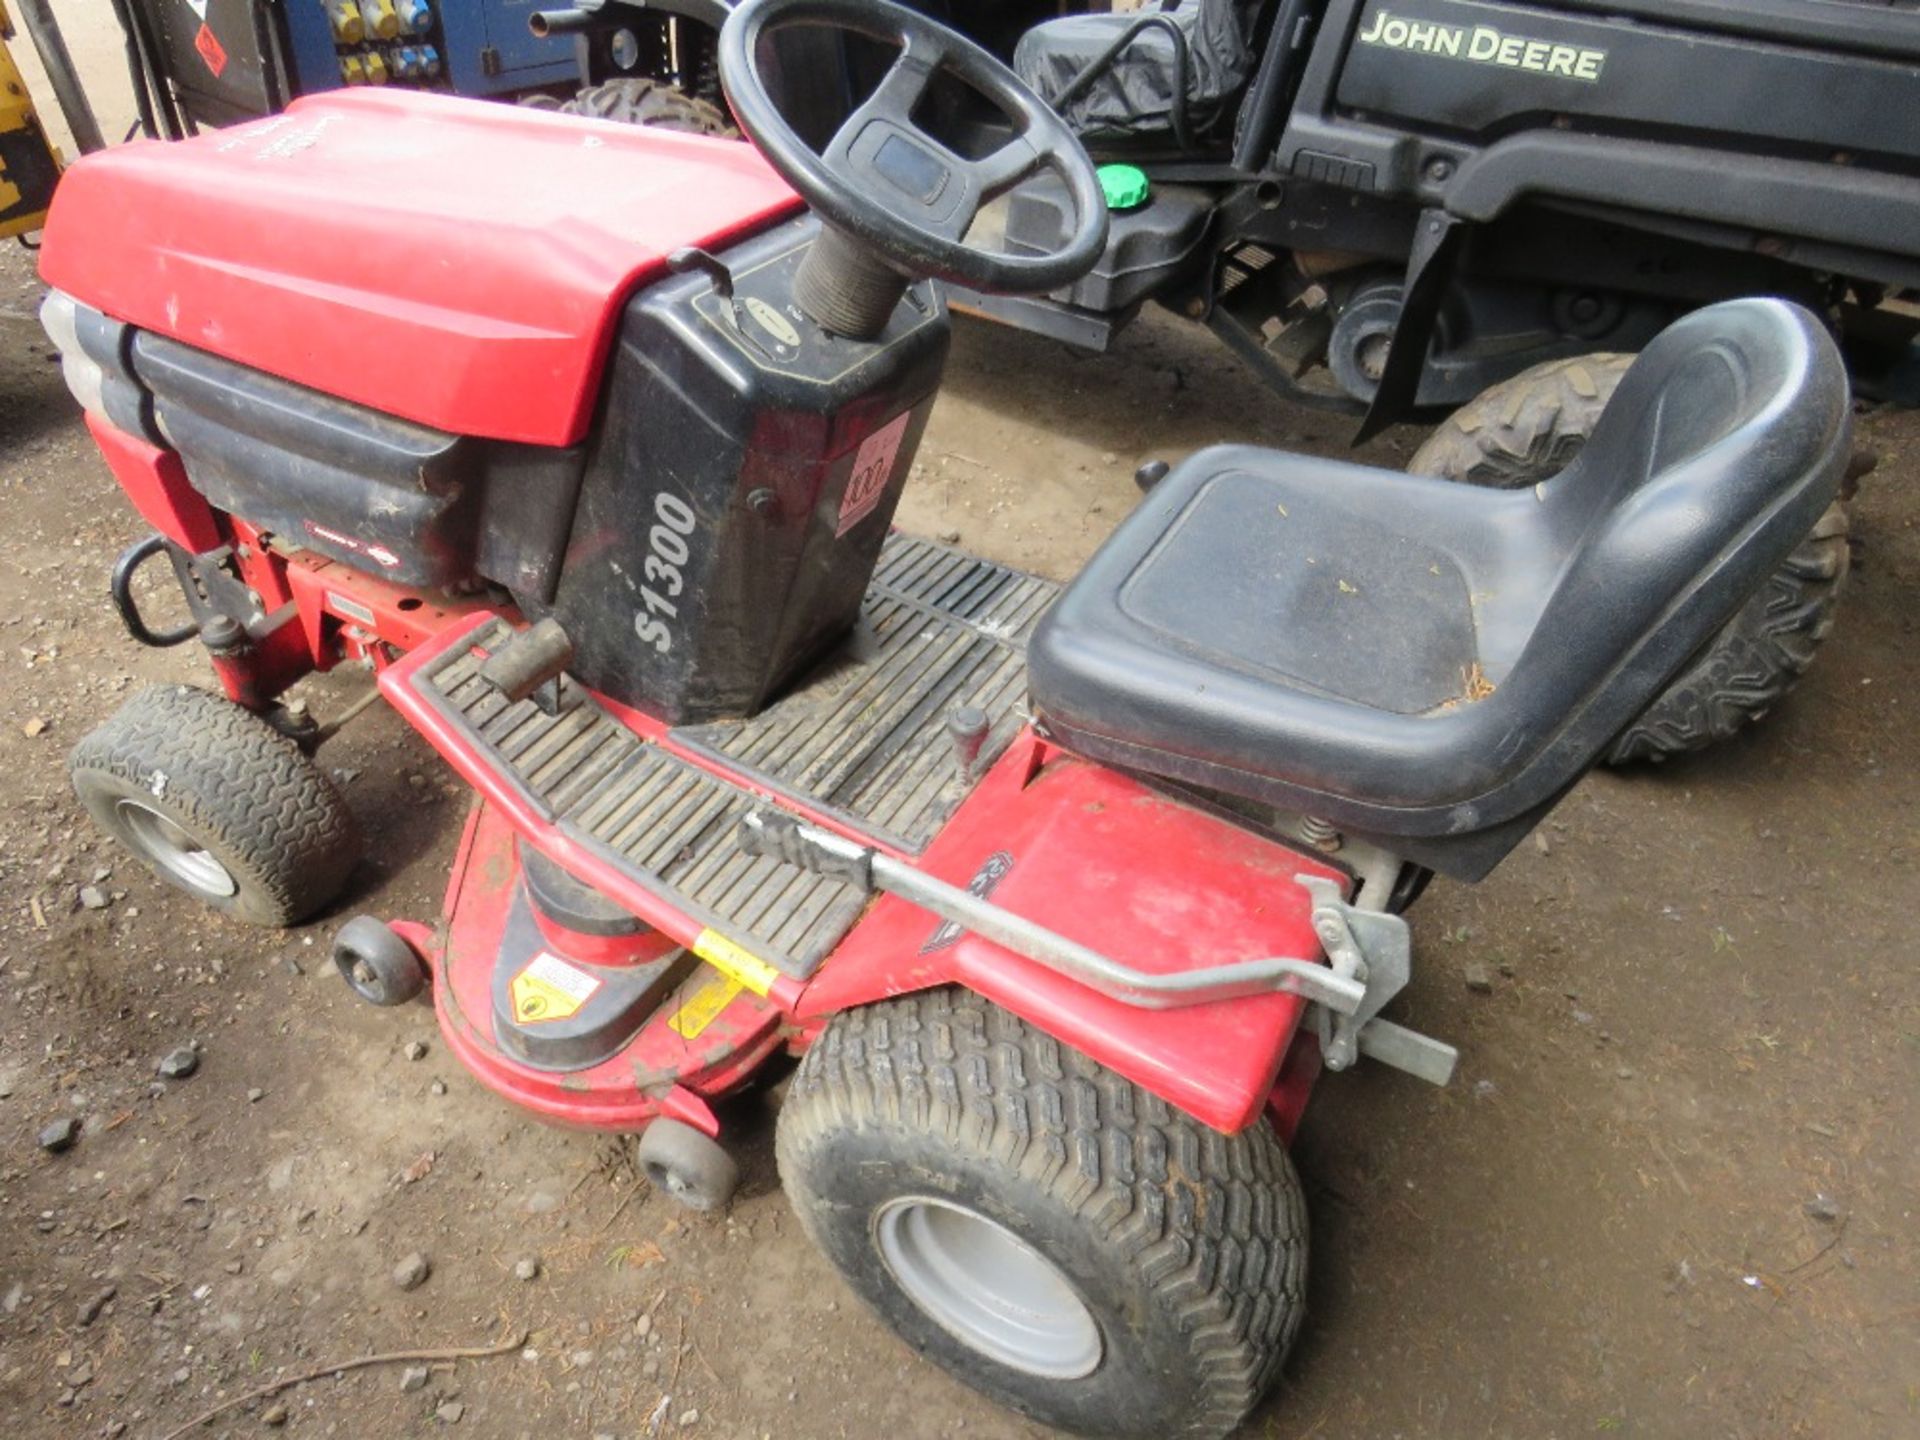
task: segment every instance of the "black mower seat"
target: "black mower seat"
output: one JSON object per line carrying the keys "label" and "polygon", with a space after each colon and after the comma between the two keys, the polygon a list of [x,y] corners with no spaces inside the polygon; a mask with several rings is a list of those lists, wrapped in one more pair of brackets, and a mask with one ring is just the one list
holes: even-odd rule
{"label": "black mower seat", "polygon": [[1835,497],[1849,445],[1849,394],[1840,356],[1814,316],[1780,301],[1742,299],[1697,312],[1665,330],[1629,370],[1584,452],[1555,479],[1522,491],[1487,489],[1249,447],[1218,447],[1197,453],[1162,480],[1052,607],[1030,643],[1030,688],[1038,723],[1068,748],[1102,761],[1327,820],[1406,857],[1467,879],[1488,871],[1784,560]]}
{"label": "black mower seat", "polygon": [[[1156,0],[1142,11],[1069,15],[1040,23],[1023,35],[1014,52],[1014,69],[1081,136],[1112,138],[1163,136],[1174,128],[1175,99],[1184,92],[1185,104],[1196,123],[1210,118],[1215,110],[1243,86],[1253,66],[1246,36],[1261,0]],[[1106,61],[1097,78],[1076,86],[1087,66]]]}

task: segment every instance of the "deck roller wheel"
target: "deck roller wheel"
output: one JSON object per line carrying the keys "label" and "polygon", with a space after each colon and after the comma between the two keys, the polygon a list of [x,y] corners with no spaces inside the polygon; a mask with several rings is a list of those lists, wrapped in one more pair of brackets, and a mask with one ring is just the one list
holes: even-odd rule
{"label": "deck roller wheel", "polygon": [[725,1207],[738,1182],[738,1165],[731,1155],[716,1141],[688,1124],[665,1117],[651,1121],[639,1140],[638,1161],[649,1182],[660,1191],[696,1211],[709,1212]]}
{"label": "deck roller wheel", "polygon": [[427,980],[426,968],[411,945],[383,921],[364,914],[347,922],[337,935],[332,948],[333,961],[348,985],[363,999],[376,1006],[391,1007],[407,1003],[420,994]]}

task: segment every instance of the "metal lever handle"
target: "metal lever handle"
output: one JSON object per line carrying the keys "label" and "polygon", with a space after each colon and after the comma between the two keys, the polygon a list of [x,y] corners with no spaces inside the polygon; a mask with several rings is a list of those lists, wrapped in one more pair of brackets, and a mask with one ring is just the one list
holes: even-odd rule
{"label": "metal lever handle", "polygon": [[724,262],[709,252],[698,247],[684,247],[671,253],[667,259],[668,269],[677,274],[697,272],[707,276],[720,300],[729,307],[735,329],[743,334],[747,333],[746,319],[741,301],[735,293],[732,272]]}
{"label": "metal lever handle", "polygon": [[147,625],[132,590],[135,575],[147,560],[167,550],[168,540],[160,534],[154,533],[133,544],[117,560],[111,575],[110,594],[115,608],[129,634],[140,644],[155,648],[168,648],[184,643],[200,634],[200,625],[192,620],[178,627],[155,631]]}
{"label": "metal lever handle", "polygon": [[535,11],[528,16],[527,24],[531,35],[540,38],[546,38],[552,35],[587,30],[600,21],[602,6],[599,0],[580,0],[575,6]]}
{"label": "metal lever handle", "polygon": [[1455,1048],[1379,1018],[1377,1012],[1406,982],[1408,961],[1405,923],[1395,916],[1352,910],[1329,881],[1304,875],[1297,878],[1315,901],[1315,928],[1328,945],[1334,966],[1293,958],[1260,959],[1165,975],[1137,970],[858,842],[809,825],[782,811],[757,811],[742,818],[737,836],[743,849],[835,878],[865,893],[886,891],[1123,1003],[1146,1009],[1169,1009],[1267,993],[1296,993],[1316,1005],[1315,1020],[1331,1068],[1345,1068],[1359,1053],[1438,1085],[1448,1084],[1458,1059]]}
{"label": "metal lever handle", "polygon": [[1293,958],[1267,958],[1164,974],[1138,970],[884,854],[779,812],[750,812],[741,822],[738,842],[751,854],[776,856],[802,868],[840,879],[861,889],[886,891],[1123,1003],[1146,1009],[1171,1009],[1275,992],[1299,995],[1343,1015],[1356,1013],[1366,1001],[1363,981],[1339,975],[1319,962]]}

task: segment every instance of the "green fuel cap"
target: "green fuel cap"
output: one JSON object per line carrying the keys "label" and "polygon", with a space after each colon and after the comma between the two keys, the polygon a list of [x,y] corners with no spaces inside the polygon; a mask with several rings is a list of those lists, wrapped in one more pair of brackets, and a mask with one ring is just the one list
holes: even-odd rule
{"label": "green fuel cap", "polygon": [[1124,164],[1110,164],[1099,167],[1098,174],[1109,210],[1119,212],[1134,209],[1145,203],[1149,195],[1149,183],[1147,175],[1138,167]]}

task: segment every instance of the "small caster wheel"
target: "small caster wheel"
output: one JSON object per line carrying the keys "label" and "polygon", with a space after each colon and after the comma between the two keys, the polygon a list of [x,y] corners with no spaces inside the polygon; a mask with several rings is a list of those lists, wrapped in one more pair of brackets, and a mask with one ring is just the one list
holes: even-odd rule
{"label": "small caster wheel", "polygon": [[637,1152],[640,1165],[650,1183],[672,1198],[699,1212],[708,1212],[724,1207],[738,1182],[738,1163],[715,1141],[690,1125],[667,1118],[652,1120],[641,1136]]}
{"label": "small caster wheel", "polygon": [[364,1000],[381,1007],[399,1006],[415,998],[424,988],[427,977],[425,967],[411,945],[388,925],[371,916],[362,915],[347,922],[337,934],[332,951],[334,962],[350,987]]}

